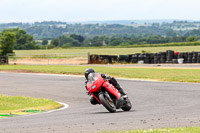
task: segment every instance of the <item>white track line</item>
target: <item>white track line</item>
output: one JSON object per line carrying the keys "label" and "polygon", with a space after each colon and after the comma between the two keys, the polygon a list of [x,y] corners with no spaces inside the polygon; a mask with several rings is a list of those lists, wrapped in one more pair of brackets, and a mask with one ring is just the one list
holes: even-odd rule
{"label": "white track line", "polygon": [[[20,117],[33,116],[33,115],[42,115],[42,114],[48,114],[48,113],[52,113],[57,111],[60,111],[65,109],[69,107],[69,105],[61,102],[58,102],[59,103],[63,105],[63,107],[59,108],[60,109],[50,110],[50,111],[42,112],[42,113],[33,113],[33,114],[27,114],[27,115],[19,115]],[[10,118],[12,118],[11,116]],[[57,101],[56,101],[57,102]]]}
{"label": "white track line", "polygon": [[63,107],[59,108],[59,109],[47,111],[48,112],[43,112],[42,114],[46,113],[50,113],[63,110],[69,107],[69,105],[61,102],[58,102],[58,103],[63,105]]}
{"label": "white track line", "polygon": [[37,115],[44,114],[53,113],[54,112],[63,110],[69,107],[69,105],[64,103],[56,101],[57,102],[58,102],[58,103],[63,105],[64,106],[58,109],[48,111],[40,113],[26,114],[28,115],[21,115],[24,116]]}
{"label": "white track line", "polygon": [[58,111],[64,110],[65,109],[69,107],[69,105],[61,102],[57,102],[63,105],[64,106],[58,109],[48,111],[40,113],[35,113],[22,115],[18,115],[13,117],[9,117],[1,118],[2,119],[10,119],[18,117],[26,117],[30,116],[39,115],[51,113]]}

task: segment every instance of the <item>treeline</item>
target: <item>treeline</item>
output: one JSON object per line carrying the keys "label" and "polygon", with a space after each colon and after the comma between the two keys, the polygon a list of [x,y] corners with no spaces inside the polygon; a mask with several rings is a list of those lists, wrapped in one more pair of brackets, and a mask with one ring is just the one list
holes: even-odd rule
{"label": "treeline", "polygon": [[165,37],[172,37],[183,36],[187,37],[192,35],[195,36],[200,36],[200,32],[199,28],[200,22],[191,22],[183,21],[185,22],[179,21],[175,21],[172,23],[154,23],[136,24],[134,23],[126,25],[118,24],[83,24],[79,23],[75,24],[69,24],[65,22],[46,21],[46,22],[24,23],[14,23],[0,24],[0,31],[4,31],[2,30],[7,29],[19,28],[24,30],[29,34],[33,36],[35,40],[39,40],[46,39],[51,40],[55,38],[57,38],[63,35],[71,36],[69,35],[74,34],[75,34],[83,36],[86,38],[91,38],[97,36],[103,36],[103,35],[111,37],[114,36],[122,38],[123,37],[138,37],[143,36],[145,37],[153,35],[159,35]]}
{"label": "treeline", "polygon": [[106,35],[107,36],[114,36],[121,37],[128,36],[133,37],[143,35],[165,35],[172,30],[163,28],[156,27],[150,26],[152,27],[135,27],[126,25],[114,24],[110,25],[104,24],[106,25],[92,24],[58,24],[56,25],[43,25],[41,26],[37,25],[33,25],[30,27],[24,28],[27,32],[28,33],[32,35],[36,39],[42,39],[46,38],[51,39],[64,35],[68,35],[69,36],[72,34],[76,34],[81,35],[85,37],[90,37]]}
{"label": "treeline", "polygon": [[[148,44],[148,46],[156,46],[156,44],[164,43],[181,42],[192,42],[199,41],[200,37],[196,36],[174,36],[164,37],[160,35],[139,36],[135,37],[125,36],[126,37],[110,36],[103,35],[101,36],[85,37],[81,35],[76,34],[66,35],[62,35],[59,37],[55,38],[51,40],[45,39],[42,40],[42,42],[35,41],[33,37],[24,30],[17,28],[15,29],[7,29],[3,30],[0,34],[0,55],[4,55],[8,53],[12,53],[13,49],[18,50],[40,49],[51,49],[57,47],[67,48],[72,47],[91,47],[102,46],[106,47],[113,46],[133,46],[135,45],[140,46],[138,45],[143,46],[144,44]],[[186,45],[188,44],[183,44]]]}
{"label": "treeline", "polygon": [[[170,37],[163,37],[159,35],[153,35],[145,37],[144,36],[134,37],[121,37],[111,36],[113,37],[105,36],[95,36],[91,38],[84,38],[84,37],[80,35],[73,34],[69,36],[65,35],[64,35],[58,38],[56,38],[52,40],[50,45],[47,45],[48,48],[61,47],[65,48],[72,47],[87,47],[106,46],[120,46],[137,45],[150,44],[151,47],[151,44],[170,43],[175,42],[194,42],[200,39],[200,38],[195,36],[191,36],[185,37],[186,36]],[[48,41],[44,39],[42,44],[46,44],[45,43],[43,43]]]}

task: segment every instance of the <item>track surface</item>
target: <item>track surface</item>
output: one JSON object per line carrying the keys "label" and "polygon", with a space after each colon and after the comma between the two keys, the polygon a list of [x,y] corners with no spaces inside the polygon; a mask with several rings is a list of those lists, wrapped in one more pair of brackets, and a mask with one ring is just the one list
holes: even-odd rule
{"label": "track surface", "polygon": [[133,105],[134,109],[129,112],[124,112],[120,110],[115,113],[110,113],[101,105],[91,105],[89,102],[89,97],[85,94],[84,85],[84,78],[82,77],[51,75],[25,74],[0,73],[0,94],[13,95],[17,95],[46,98],[69,104],[67,109],[55,112],[45,114],[21,116],[10,118],[4,118],[0,119],[0,133],[5,133],[9,132],[16,133],[41,133],[54,132],[58,133],[75,132],[95,132],[105,130],[109,131],[114,130],[140,129],[147,128],[173,127],[194,126],[200,126],[200,84],[186,83],[155,82],[145,81],[118,80],[122,87],[126,90]]}

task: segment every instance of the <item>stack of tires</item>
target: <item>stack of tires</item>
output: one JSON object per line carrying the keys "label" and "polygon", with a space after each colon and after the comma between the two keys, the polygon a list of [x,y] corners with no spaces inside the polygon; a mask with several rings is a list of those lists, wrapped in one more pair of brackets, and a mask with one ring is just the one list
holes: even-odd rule
{"label": "stack of tires", "polygon": [[170,50],[167,50],[166,53],[166,63],[174,63],[172,61],[174,58],[174,51]]}
{"label": "stack of tires", "polygon": [[150,64],[154,64],[154,54],[150,54]]}
{"label": "stack of tires", "polygon": [[188,58],[187,63],[192,63],[193,53],[192,52],[188,52]]}
{"label": "stack of tires", "polygon": [[132,57],[131,62],[134,63],[138,63],[138,56],[141,54],[133,54]]}
{"label": "stack of tires", "polygon": [[166,52],[160,52],[161,56],[161,60],[160,58],[161,63],[166,63]]}
{"label": "stack of tires", "polygon": [[118,61],[118,56],[112,55],[99,55],[100,57],[100,63],[105,64],[109,63],[110,64],[114,63]]}
{"label": "stack of tires", "polygon": [[100,62],[100,56],[98,55],[90,55],[90,63],[93,64],[99,64]]}
{"label": "stack of tires", "polygon": [[200,52],[198,52],[197,57],[197,63],[200,63]]}
{"label": "stack of tires", "polygon": [[188,53],[184,52],[186,53],[182,53],[185,55],[183,55],[184,61],[184,63],[188,63]]}
{"label": "stack of tires", "polygon": [[160,64],[161,62],[161,54],[159,53],[155,53],[154,56],[154,64]]}
{"label": "stack of tires", "polygon": [[150,64],[151,60],[150,59],[151,54],[149,53],[145,53],[143,54],[144,60],[145,65],[146,64]]}
{"label": "stack of tires", "polygon": [[182,52],[178,54],[177,58],[179,59],[184,58],[184,53]]}
{"label": "stack of tires", "polygon": [[119,55],[119,57],[118,62],[123,63],[128,63],[129,61],[129,56],[127,55]]}
{"label": "stack of tires", "polygon": [[184,54],[185,53],[181,52],[177,55],[177,60],[179,60],[178,63],[181,64],[183,63],[184,59]]}
{"label": "stack of tires", "polygon": [[199,52],[186,52],[182,53],[183,52],[179,53],[177,58],[179,59],[182,58],[184,59],[184,63],[200,63],[200,56]]}
{"label": "stack of tires", "polygon": [[109,63],[108,55],[100,55],[100,64],[105,64]]}
{"label": "stack of tires", "polygon": [[192,63],[197,63],[197,60],[198,52],[193,52]]}
{"label": "stack of tires", "polygon": [[108,59],[110,64],[115,63],[118,61],[118,56],[112,55],[108,56]]}
{"label": "stack of tires", "polygon": [[144,56],[145,55],[141,54],[139,55],[138,56],[138,63],[143,62],[144,62]]}
{"label": "stack of tires", "polygon": [[132,63],[132,56],[135,54],[129,54],[128,57],[128,63]]}
{"label": "stack of tires", "polygon": [[167,50],[166,52],[152,53],[139,53],[127,55],[118,55],[120,56],[112,55],[90,55],[90,60],[91,64],[105,64],[110,63],[110,64],[118,62],[121,63],[135,63],[144,64],[142,63],[148,64],[173,63],[173,64],[180,63],[180,64],[185,63],[200,63],[200,52],[175,52],[171,50]]}

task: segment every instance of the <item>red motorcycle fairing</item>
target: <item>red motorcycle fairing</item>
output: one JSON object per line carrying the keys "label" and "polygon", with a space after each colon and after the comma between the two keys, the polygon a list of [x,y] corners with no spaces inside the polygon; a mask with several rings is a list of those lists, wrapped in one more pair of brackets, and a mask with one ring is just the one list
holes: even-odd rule
{"label": "red motorcycle fairing", "polygon": [[119,100],[121,96],[120,92],[111,84],[107,81],[106,80],[103,84],[103,87],[107,89],[105,90],[109,90],[107,91],[110,92],[112,95],[117,96],[115,97]]}
{"label": "red motorcycle fairing", "polygon": [[89,82],[87,84],[87,88],[90,94],[91,93],[97,92],[101,91],[101,87],[104,82],[105,82],[99,73],[96,75],[95,74],[92,80],[91,78],[91,82],[89,79]]}

